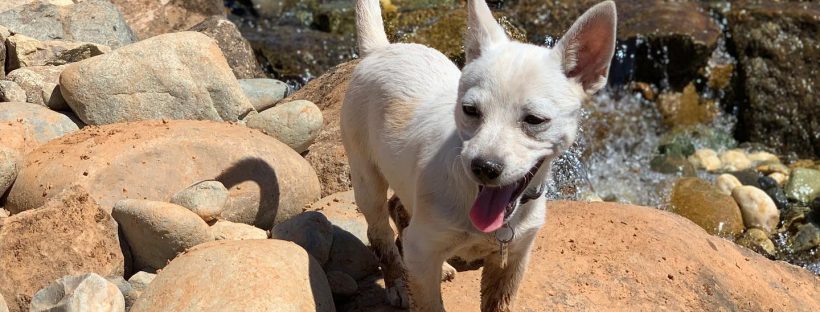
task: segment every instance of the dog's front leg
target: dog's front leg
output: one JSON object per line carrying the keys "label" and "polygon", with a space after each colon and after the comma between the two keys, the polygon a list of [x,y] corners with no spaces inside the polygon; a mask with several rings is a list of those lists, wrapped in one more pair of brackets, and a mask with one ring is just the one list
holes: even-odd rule
{"label": "dog's front leg", "polygon": [[501,255],[497,252],[485,258],[481,281],[481,312],[505,312],[510,311],[521,280],[527,267],[531,246],[535,236],[534,234],[521,237],[517,243],[520,244],[510,251],[507,263],[505,267],[501,268]]}
{"label": "dog's front leg", "polygon": [[418,219],[413,219],[404,232],[403,238],[404,260],[407,271],[408,289],[410,300],[410,311],[428,311],[433,312],[444,311],[441,299],[441,283],[442,265],[446,259],[444,251],[436,241],[437,233],[431,233],[430,229],[420,226]]}

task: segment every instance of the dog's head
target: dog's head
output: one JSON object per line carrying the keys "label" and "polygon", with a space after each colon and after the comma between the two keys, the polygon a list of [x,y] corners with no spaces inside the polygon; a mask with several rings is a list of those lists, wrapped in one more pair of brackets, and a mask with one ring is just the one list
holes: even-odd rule
{"label": "dog's head", "polygon": [[460,79],[456,121],[459,134],[464,143],[461,157],[465,170],[480,186],[481,190],[471,212],[473,223],[480,230],[487,232],[497,229],[503,223],[504,213],[514,209],[521,194],[536,175],[545,175],[551,159],[557,156],[575,140],[582,101],[605,85],[615,45],[616,9],[612,0],[595,5],[579,18],[553,49],[511,41],[492,15],[484,0],[469,0],[468,5],[468,27],[465,45],[467,60]]}

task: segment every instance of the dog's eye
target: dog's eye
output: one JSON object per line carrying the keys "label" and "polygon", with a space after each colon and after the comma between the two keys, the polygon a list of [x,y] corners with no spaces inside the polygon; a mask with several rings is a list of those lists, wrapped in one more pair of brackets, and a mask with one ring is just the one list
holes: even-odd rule
{"label": "dog's eye", "polygon": [[533,115],[528,115],[524,118],[524,122],[531,125],[539,125],[550,121],[550,119],[548,118],[540,117]]}
{"label": "dog's eye", "polygon": [[473,117],[480,117],[480,112],[475,105],[471,104],[462,104],[462,109],[465,115]]}

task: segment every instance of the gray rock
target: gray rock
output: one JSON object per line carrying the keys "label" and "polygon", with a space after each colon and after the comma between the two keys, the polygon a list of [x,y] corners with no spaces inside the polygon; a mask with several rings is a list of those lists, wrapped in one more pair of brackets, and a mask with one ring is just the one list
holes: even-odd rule
{"label": "gray rock", "polygon": [[35,2],[28,5],[17,6],[0,14],[0,23],[16,34],[22,34],[40,40],[48,40],[63,39],[94,43],[117,48],[135,42],[137,39],[116,7],[108,1],[102,0],[86,0],[76,4],[62,5],[45,2]]}
{"label": "gray rock", "polygon": [[244,93],[248,99],[257,111],[263,111],[275,105],[278,101],[287,96],[288,90],[288,86],[283,82],[273,79],[240,79],[239,82]]}
{"label": "gray rock", "polygon": [[810,222],[800,226],[796,235],[791,238],[789,242],[791,243],[793,249],[798,252],[803,251],[809,250],[818,246],[820,246],[820,228],[813,223]]}
{"label": "gray rock", "polygon": [[792,171],[790,178],[784,189],[787,197],[802,203],[811,203],[820,193],[820,170],[805,168],[798,168]]}
{"label": "gray rock", "polygon": [[776,251],[775,247],[772,241],[768,238],[768,234],[763,230],[756,228],[751,228],[746,230],[746,231],[737,241],[738,244],[753,250],[759,253],[769,256],[774,256]]}
{"label": "gray rock", "polygon": [[106,46],[92,43],[63,40],[54,40],[42,41],[23,35],[17,34],[8,38],[6,42],[8,50],[8,66],[7,70],[11,71],[23,67],[53,65],[62,65],[79,61],[98,55],[110,52],[110,48]]}
{"label": "gray rock", "polygon": [[19,86],[16,82],[7,80],[0,80],[0,102],[27,102],[27,95],[25,90]]}
{"label": "gray rock", "polygon": [[326,274],[331,291],[334,295],[339,296],[345,297],[355,295],[358,289],[358,285],[356,280],[352,277],[346,273],[339,271],[328,271]]}
{"label": "gray rock", "polygon": [[109,282],[115,285],[123,296],[125,301],[125,311],[129,310],[139,296],[139,292],[136,291],[130,283],[121,276],[107,276],[106,279]]}
{"label": "gray rock", "polygon": [[320,212],[326,216],[330,223],[354,235],[366,245],[370,245],[367,235],[367,222],[362,213],[358,211],[358,208],[355,203],[354,190],[349,190],[324,197],[318,201],[311,204],[309,209]]}
{"label": "gray rock", "polygon": [[333,242],[333,231],[332,226],[325,216],[321,213],[308,211],[295,216],[273,227],[271,231],[271,238],[291,241],[301,246],[320,263],[324,265],[328,260]]}
{"label": "gray rock", "polygon": [[199,244],[214,240],[207,224],[195,214],[186,208],[168,203],[144,200],[125,199],[118,202],[114,205],[112,215],[122,230],[133,254],[136,269],[162,269],[171,260],[184,251]]}
{"label": "gray rock", "polygon": [[325,265],[326,271],[340,271],[345,273],[357,280],[359,280],[371,274],[378,272],[379,268],[377,259],[373,253],[362,241],[352,234],[334,225],[333,230],[333,242],[328,261]]}
{"label": "gray rock", "polygon": [[213,16],[191,28],[190,31],[200,32],[216,40],[219,46],[226,58],[237,79],[260,78],[267,77],[257,60],[250,43],[244,38],[235,24],[221,16]]}
{"label": "gray rock", "polygon": [[128,279],[128,281],[135,290],[140,292],[145,290],[156,277],[157,274],[140,271],[135,274]]}
{"label": "gray rock", "polygon": [[236,240],[259,239],[267,239],[268,237],[267,233],[263,230],[251,225],[240,223],[236,223],[228,221],[220,220],[210,227],[216,241],[217,240]]}
{"label": "gray rock", "polygon": [[21,159],[20,154],[15,150],[0,144],[0,197],[2,197],[11,186],[16,178],[19,167],[19,163]]}
{"label": "gray rock", "polygon": [[275,106],[247,119],[246,126],[261,130],[289,146],[299,153],[306,151],[318,136],[323,124],[322,112],[316,105],[309,101],[303,100],[298,100]]}
{"label": "gray rock", "polygon": [[48,107],[53,110],[69,110],[57,84],[58,84],[61,72],[67,67],[63,66],[35,66],[17,69],[9,73],[7,79],[15,82],[26,92],[26,102]]}
{"label": "gray rock", "polygon": [[14,102],[0,104],[0,121],[14,122],[21,123],[32,131],[34,138],[39,144],[43,144],[47,142],[72,132],[79,130],[79,126],[69,117],[65,115],[35,104]]}
{"label": "gray rock", "polygon": [[64,97],[74,112],[87,124],[96,125],[151,119],[187,119],[237,121],[254,109],[244,95],[230,68],[215,41],[202,34],[194,32],[181,32],[157,36],[116,50],[110,53],[68,65],[60,77],[60,87]]}
{"label": "gray rock", "polygon": [[199,182],[172,196],[169,202],[189,209],[204,220],[209,221],[213,220],[221,214],[227,204],[229,193],[226,187],[219,181],[210,180]]}
{"label": "gray rock", "polygon": [[30,311],[35,312],[55,311],[72,312],[96,311],[103,312],[120,312],[125,311],[125,300],[117,286],[109,282],[104,278],[94,273],[84,275],[66,276],[34,294],[31,300]]}

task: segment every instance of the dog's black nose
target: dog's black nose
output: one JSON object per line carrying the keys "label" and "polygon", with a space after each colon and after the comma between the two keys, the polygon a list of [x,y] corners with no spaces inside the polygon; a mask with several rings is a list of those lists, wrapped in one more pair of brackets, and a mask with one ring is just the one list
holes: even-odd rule
{"label": "dog's black nose", "polygon": [[499,164],[498,162],[476,158],[471,161],[471,168],[472,172],[476,175],[476,177],[482,180],[493,180],[499,176],[503,170],[503,165]]}

